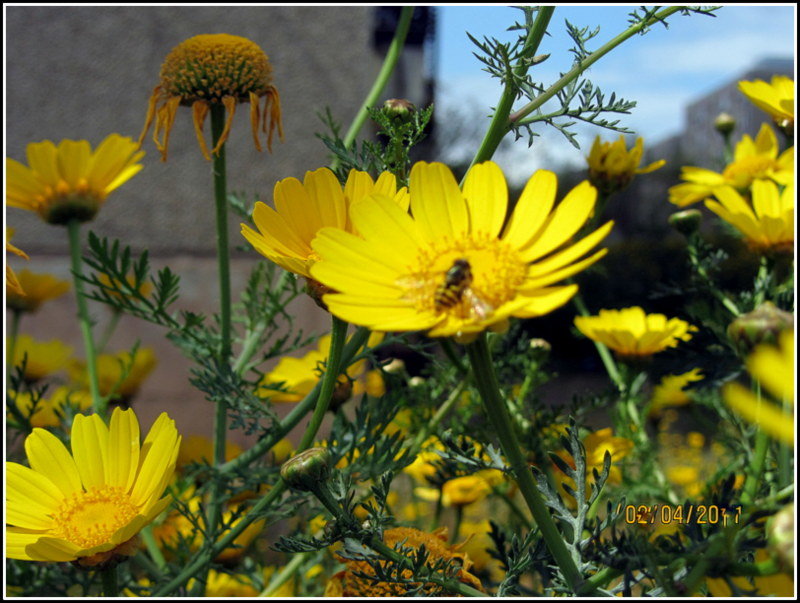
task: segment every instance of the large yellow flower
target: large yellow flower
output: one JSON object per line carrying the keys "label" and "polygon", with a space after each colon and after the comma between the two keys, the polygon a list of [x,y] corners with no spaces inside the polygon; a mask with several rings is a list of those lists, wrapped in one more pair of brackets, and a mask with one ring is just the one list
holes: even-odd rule
{"label": "large yellow flower", "polygon": [[752,183],[751,203],[729,186],[722,186],[715,189],[714,194],[718,201],[706,200],[705,205],[711,210],[742,233],[751,249],[757,252],[774,252],[792,255],[794,250],[794,230],[795,188],[793,183],[786,185],[780,193],[776,184],[768,180],[757,180]]}
{"label": "large yellow flower", "polygon": [[794,423],[793,419],[795,362],[794,351],[794,330],[787,330],[780,334],[777,348],[767,344],[757,346],[746,362],[749,373],[771,394],[780,402],[783,402],[783,407],[772,403],[765,397],[758,397],[747,388],[735,382],[726,385],[723,389],[723,396],[727,404],[748,421],[759,425],[762,430],[771,436],[791,445],[794,443]]}
{"label": "large yellow flower", "polygon": [[53,224],[65,224],[71,220],[86,221],[93,219],[109,194],[139,172],[144,166],[138,162],[145,155],[131,138],[112,133],[103,140],[93,153],[87,140],[62,140],[58,146],[48,140],[38,143],[32,143],[27,146],[28,167],[13,159],[7,158],[7,205],[37,212],[45,222]]}
{"label": "large yellow flower", "polygon": [[72,455],[58,438],[46,430],[37,428],[26,438],[25,447],[30,467],[12,462],[6,462],[6,556],[13,559],[58,562],[79,560],[83,565],[94,565],[107,560],[117,553],[131,555],[136,551],[134,536],[168,506],[171,497],[162,495],[173,474],[180,441],[174,422],[163,412],[156,421],[141,446],[138,419],[132,410],[115,409],[108,427],[98,415],[76,415],[71,432]]}
{"label": "large yellow flower", "polygon": [[683,207],[704,199],[714,193],[719,186],[729,185],[745,193],[755,180],[771,180],[779,184],[786,185],[794,183],[794,148],[791,147],[779,155],[778,141],[773,131],[767,124],[763,124],[755,140],[746,134],[735,147],[733,160],[721,174],[699,167],[682,167],[681,177],[685,182],[669,188],[669,201],[679,207]]}
{"label": "large yellow flower", "polygon": [[[283,140],[279,92],[272,84],[272,67],[267,56],[257,44],[243,37],[225,34],[202,34],[188,39],[177,46],[167,55],[160,72],[160,83],[154,89],[150,99],[145,125],[139,139],[140,146],[155,116],[156,121],[153,138],[162,156],[162,162],[167,159],[169,137],[178,108],[182,105],[191,107],[195,131],[202,153],[207,160],[211,159],[203,134],[203,125],[212,106],[224,106],[227,117],[223,131],[211,153],[216,154],[227,139],[237,103],[249,102],[251,127],[256,148],[260,151],[259,128],[267,134],[267,147],[271,151],[272,138],[275,127]],[[260,108],[261,96],[266,98],[264,109]]]}
{"label": "large yellow flower", "polygon": [[597,316],[577,316],[573,322],[580,332],[590,339],[602,343],[624,358],[646,357],[671,347],[677,346],[680,340],[687,341],[691,339],[691,332],[698,328],[678,318],[668,318],[662,314],[646,314],[642,308],[637,306],[618,310],[601,310]]}
{"label": "large yellow flower", "polygon": [[643,154],[643,140],[640,136],[629,152],[626,148],[625,137],[621,134],[619,139],[613,142],[601,142],[600,136],[596,137],[587,160],[589,171],[590,182],[602,192],[608,194],[624,189],[633,179],[635,175],[649,173],[658,169],[665,164],[665,160],[658,160],[644,167],[639,167]]}
{"label": "large yellow flower", "polygon": [[71,284],[50,274],[35,273],[25,269],[17,274],[19,284],[24,291],[24,295],[10,289],[7,291],[6,306],[16,311],[33,313],[37,311],[44,302],[59,297],[69,290]]}
{"label": "large yellow flower", "polygon": [[502,328],[510,316],[529,317],[543,315],[566,303],[577,292],[577,285],[552,286],[599,260],[607,250],[583,257],[611,231],[611,221],[573,245],[567,244],[594,211],[597,192],[588,182],[577,185],[553,211],[557,182],[554,173],[542,170],[532,176],[505,228],[508,200],[506,181],[499,167],[491,161],[472,167],[461,191],[450,169],[443,164],[418,162],[410,173],[410,202],[412,217],[385,195],[375,194],[351,206],[351,220],[362,238],[339,229],[323,228],[311,245],[322,259],[311,267],[312,278],[339,292],[323,296],[332,313],[347,321],[382,331],[405,331],[430,329],[429,336],[472,335],[491,327]]}
{"label": "large yellow flower", "polygon": [[779,75],[774,75],[769,84],[762,80],[748,81],[739,81],[738,86],[739,90],[756,106],[770,115],[778,126],[787,131],[791,131],[794,125],[794,109],[795,89],[794,82],[791,78]]}
{"label": "large yellow flower", "polygon": [[321,168],[311,172],[306,172],[303,183],[295,178],[287,178],[276,183],[273,194],[275,210],[261,202],[257,202],[253,212],[253,220],[259,232],[242,223],[242,234],[258,252],[290,272],[310,278],[309,268],[319,257],[310,244],[321,228],[328,226],[354,232],[349,216],[349,207],[374,192],[391,198],[406,211],[409,203],[407,190],[404,186],[398,191],[395,175],[384,171],[375,182],[367,172],[351,170],[343,188],[329,168]]}

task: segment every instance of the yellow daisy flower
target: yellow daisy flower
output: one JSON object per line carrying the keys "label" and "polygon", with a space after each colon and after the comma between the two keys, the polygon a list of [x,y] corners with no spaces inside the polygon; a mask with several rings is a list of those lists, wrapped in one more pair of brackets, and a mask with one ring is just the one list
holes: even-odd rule
{"label": "yellow daisy flower", "polygon": [[165,412],[159,416],[141,446],[139,442],[139,421],[132,410],[123,411],[117,408],[113,413],[108,427],[98,415],[77,415],[73,423],[71,433],[72,455],[58,438],[44,429],[36,428],[24,441],[30,467],[12,462],[6,462],[6,556],[13,559],[57,562],[74,561],[89,566],[107,561],[116,554],[131,555],[136,552],[135,535],[169,505],[170,496],[161,497],[173,474],[180,441],[174,422]]}
{"label": "yellow daisy flower", "polygon": [[351,232],[355,232],[349,217],[349,207],[374,192],[392,198],[405,212],[409,204],[407,188],[403,187],[398,190],[395,175],[384,171],[375,182],[367,172],[351,170],[343,188],[332,171],[326,167],[306,172],[303,183],[295,178],[287,178],[276,183],[273,195],[275,210],[261,202],[257,202],[253,212],[253,220],[259,232],[242,223],[242,234],[258,252],[288,271],[310,278],[309,268],[319,257],[310,244],[321,228],[328,226]]}
{"label": "yellow daisy flower", "polygon": [[[27,334],[21,334],[16,339],[14,350],[14,355],[12,360],[13,366],[21,366],[23,358],[27,357],[24,375],[25,381],[34,382],[49,376],[66,368],[73,353],[73,348],[56,339],[46,342],[39,342]],[[11,338],[7,338],[6,342],[8,351]]]}
{"label": "yellow daisy flower", "polygon": [[794,330],[786,330],[779,336],[778,347],[766,344],[758,345],[747,359],[746,366],[751,376],[763,386],[764,390],[774,396],[776,400],[784,402],[784,407],[771,403],[766,397],[759,398],[749,389],[735,382],[725,385],[722,392],[725,402],[747,421],[757,423],[762,430],[771,436],[790,445],[794,444],[794,423],[793,419],[795,362],[794,351]]}
{"label": "yellow daisy flower", "polygon": [[643,140],[640,136],[631,150],[627,150],[624,136],[620,135],[619,139],[613,142],[601,142],[600,136],[596,137],[587,160],[589,171],[589,181],[603,193],[608,194],[621,190],[628,186],[633,179],[635,175],[649,173],[656,170],[666,164],[665,160],[658,160],[644,167],[639,167],[643,154]]}
{"label": "yellow daisy flower", "polygon": [[715,189],[714,194],[717,200],[706,200],[704,205],[742,233],[751,249],[756,252],[763,253],[775,252],[790,255],[794,253],[794,227],[795,189],[793,183],[786,185],[780,193],[776,184],[768,180],[757,180],[752,183],[751,201],[749,202],[730,186],[722,186]]}
{"label": "yellow daisy flower", "polygon": [[[122,351],[115,354],[99,354],[96,359],[96,367],[100,395],[107,396],[115,392],[114,400],[126,404],[130,403],[147,377],[155,367],[156,361],[153,349],[148,348],[138,348],[133,359],[129,351]],[[69,368],[70,375],[73,380],[88,388],[89,380],[85,363],[75,360]],[[128,374],[122,379],[124,372]]]}
{"label": "yellow daisy flower", "polygon": [[637,306],[618,310],[600,310],[599,315],[585,317],[579,316],[574,319],[574,324],[581,333],[590,339],[604,344],[622,358],[637,358],[646,357],[677,345],[680,340],[687,341],[691,339],[691,331],[697,331],[696,327],[678,318],[668,318],[662,314],[646,314],[642,308]]}
{"label": "yellow daisy flower", "polygon": [[[391,548],[402,542],[404,547],[417,549],[423,545],[429,555],[429,563],[434,563],[438,560],[456,559],[460,561],[460,568],[456,577],[461,582],[482,591],[483,589],[479,579],[469,572],[472,563],[467,555],[459,551],[461,546],[447,546],[447,528],[441,528],[432,533],[423,532],[417,529],[400,527],[384,530],[384,543]],[[325,596],[364,597],[402,596],[407,595],[407,590],[402,584],[378,581],[363,576],[374,576],[375,572],[366,562],[339,558],[346,566],[345,570],[333,576],[326,587]],[[403,570],[402,575],[407,578],[411,576],[411,570]],[[427,587],[423,584],[420,592],[426,592]]]}
{"label": "yellow daisy flower", "polygon": [[735,147],[733,160],[721,174],[699,167],[682,167],[681,177],[685,182],[672,187],[668,190],[670,202],[680,207],[684,207],[714,194],[718,186],[729,185],[744,193],[755,180],[771,180],[782,185],[794,184],[794,148],[791,147],[779,155],[778,141],[773,131],[767,124],[763,124],[755,140],[746,134]]}
{"label": "yellow daisy flower", "polygon": [[[593,469],[602,472],[606,452],[610,453],[612,462],[607,483],[614,484],[620,484],[622,477],[619,461],[625,457],[633,450],[634,444],[631,440],[613,435],[613,429],[609,427],[590,433],[582,441],[586,452],[586,475],[587,485],[593,478]],[[554,476],[562,485],[567,484],[577,493],[577,487],[572,478],[568,477],[556,466]],[[574,469],[576,463],[569,452],[563,450],[556,453]],[[590,491],[587,487],[587,497]]]}
{"label": "yellow daisy flower", "polygon": [[479,471],[475,474],[453,478],[445,482],[442,486],[442,502],[444,506],[464,506],[480,501],[492,491],[492,487],[504,481],[502,471],[491,469]]}
{"label": "yellow daisy flower", "polygon": [[53,224],[65,224],[74,219],[82,222],[93,219],[109,194],[139,172],[144,166],[138,162],[145,155],[131,138],[112,133],[103,140],[93,153],[88,141],[62,140],[58,146],[48,140],[38,143],[32,143],[27,146],[28,167],[13,159],[7,158],[7,205],[37,212],[44,221]]}
{"label": "yellow daisy flower", "polygon": [[[267,146],[271,153],[272,135],[277,126],[279,138],[283,140],[279,92],[272,84],[272,67],[267,56],[257,44],[243,37],[225,34],[202,34],[188,39],[177,46],[167,55],[160,72],[160,82],[154,89],[150,99],[145,125],[139,139],[140,146],[154,118],[156,121],[153,138],[165,162],[167,158],[169,137],[179,106],[191,106],[194,128],[202,153],[207,160],[211,159],[203,134],[203,125],[212,106],[223,105],[227,114],[224,129],[212,153],[216,154],[228,138],[237,103],[249,102],[251,127],[256,148],[260,151],[259,128],[267,135]],[[266,98],[264,108],[260,108],[261,96]]]}
{"label": "yellow daisy flower", "polygon": [[774,75],[769,84],[762,80],[748,81],[739,81],[738,86],[739,90],[756,106],[770,115],[778,126],[790,132],[794,125],[794,110],[795,88],[794,82],[791,78],[779,75]]}
{"label": "yellow daisy flower", "polygon": [[49,397],[40,397],[35,407],[35,412],[31,414],[34,409],[32,395],[27,392],[11,392],[10,396],[23,416],[29,417],[30,424],[34,427],[56,427],[61,425],[61,419],[64,415],[64,409],[67,403],[77,406],[80,411],[87,411],[93,406],[90,394],[85,391],[76,391],[64,386],[55,389]]}
{"label": "yellow daisy flower", "polygon": [[[25,296],[25,291],[21,286],[13,269],[7,265],[6,268],[6,286],[7,294],[13,293],[19,296]],[[6,251],[11,252],[25,259],[29,259],[27,254],[9,242],[13,235],[14,229],[6,227]]]}
{"label": "yellow daisy flower", "polygon": [[680,406],[687,405],[691,400],[686,389],[689,383],[702,380],[704,377],[699,368],[695,368],[688,372],[677,375],[667,375],[663,377],[658,385],[653,388],[650,405],[648,411],[648,416],[657,416],[665,407]]}
{"label": "yellow daisy flower", "polygon": [[[126,275],[124,284],[117,279],[113,279],[104,273],[99,273],[97,277],[105,292],[109,295],[116,298],[120,298],[125,294],[120,294],[117,290],[125,291],[125,285],[132,289],[135,282],[135,275],[131,274]],[[138,292],[142,297],[147,297],[153,289],[152,283],[145,281],[139,284]]]}
{"label": "yellow daisy flower", "polygon": [[388,197],[377,193],[351,206],[350,217],[362,238],[336,228],[322,228],[311,246],[322,258],[309,269],[314,279],[339,292],[323,296],[331,312],[343,320],[381,331],[429,330],[429,336],[473,336],[488,328],[503,328],[510,316],[529,317],[543,315],[566,303],[577,292],[577,285],[553,286],[599,260],[607,250],[583,257],[611,231],[611,221],[573,245],[567,243],[593,213],[597,192],[588,182],[577,185],[553,211],[557,182],[554,173],[541,170],[532,176],[505,228],[508,200],[506,181],[499,167],[491,161],[472,167],[461,191],[450,169],[441,163],[418,162],[410,172],[410,204],[413,218]]}
{"label": "yellow daisy flower", "polygon": [[[301,358],[285,357],[281,359],[273,370],[263,376],[259,384],[258,395],[269,398],[272,403],[292,403],[300,401],[309,394],[319,380],[330,349],[330,334],[319,337],[317,349],[309,352]],[[342,403],[352,395],[359,395],[365,392],[370,396],[379,397],[385,393],[385,388],[379,371],[370,371],[365,374],[367,363],[365,358],[354,363],[347,369],[346,374],[339,377],[339,383],[334,394],[334,399]],[[372,333],[367,343],[367,347],[374,347],[382,341],[385,333]],[[283,384],[281,391],[271,386],[277,384]]]}
{"label": "yellow daisy flower", "polygon": [[70,283],[48,274],[35,273],[25,269],[18,273],[17,278],[19,284],[25,292],[22,296],[11,290],[7,291],[6,305],[12,310],[31,313],[36,312],[45,301],[58,298],[70,289]]}

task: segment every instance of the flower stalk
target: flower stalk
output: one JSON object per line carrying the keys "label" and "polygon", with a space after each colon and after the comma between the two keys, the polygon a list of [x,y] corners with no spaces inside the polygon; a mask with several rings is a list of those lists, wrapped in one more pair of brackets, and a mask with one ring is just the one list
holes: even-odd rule
{"label": "flower stalk", "polygon": [[83,285],[80,234],[80,221],[73,219],[67,223],[70,250],[71,268],[73,276],[79,322],[84,343],[90,392],[94,411],[102,417],[106,415],[108,401],[100,396],[96,360],[96,351],[92,333],[92,324],[89,315]]}
{"label": "flower stalk", "polygon": [[537,485],[526,460],[523,455],[507,408],[500,394],[499,386],[484,334],[467,346],[467,351],[472,367],[476,385],[481,395],[486,413],[493,425],[497,434],[503,451],[510,464],[517,483],[543,537],[572,592],[577,592],[582,582],[582,578],[538,490]]}

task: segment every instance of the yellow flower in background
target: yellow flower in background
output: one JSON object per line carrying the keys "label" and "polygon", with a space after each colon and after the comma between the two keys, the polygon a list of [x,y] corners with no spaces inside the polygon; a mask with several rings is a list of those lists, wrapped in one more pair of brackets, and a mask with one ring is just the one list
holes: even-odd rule
{"label": "yellow flower in background", "polygon": [[131,555],[136,553],[135,535],[168,506],[172,497],[162,495],[173,475],[180,441],[174,422],[164,412],[158,417],[141,446],[138,419],[132,410],[123,411],[118,408],[113,411],[108,427],[98,415],[76,415],[71,432],[72,455],[58,438],[44,429],[37,428],[24,440],[29,466],[6,462],[6,556],[13,559],[58,562],[79,560],[82,565],[90,566],[107,561],[116,554]]}
{"label": "yellow flower in background", "polygon": [[[401,528],[385,529],[383,539],[385,544],[392,548],[401,542],[405,548],[419,549],[423,544],[429,556],[429,565],[441,560],[458,560],[460,567],[455,578],[465,584],[482,591],[483,589],[479,579],[469,572],[473,564],[467,554],[460,552],[461,546],[447,546],[447,528],[441,528],[432,533],[425,532],[412,528]],[[364,597],[401,597],[408,594],[408,590],[402,584],[372,580],[361,576],[375,576],[375,571],[366,562],[338,558],[346,565],[346,569],[333,576],[326,587],[325,596]],[[411,570],[402,570],[402,576],[408,578],[412,576]],[[430,587],[423,585],[417,594],[427,592]]]}
{"label": "yellow flower in background", "polygon": [[[13,293],[19,296],[25,296],[25,291],[21,286],[13,269],[7,265],[6,268],[6,287],[7,295]],[[14,229],[6,227],[6,251],[11,252],[25,259],[29,259],[27,254],[9,242],[13,235]]]}
{"label": "yellow flower in background", "polygon": [[436,452],[436,450],[444,451],[444,446],[437,436],[429,436],[422,445],[421,450],[417,455],[413,462],[404,468],[403,472],[412,476],[418,483],[423,484],[427,483],[427,478],[435,475],[436,469],[433,463],[443,457]]}
{"label": "yellow flower in background", "polygon": [[[144,381],[156,366],[156,360],[154,352],[151,348],[138,348],[134,356],[128,351],[122,351],[115,354],[99,354],[96,359],[96,366],[100,396],[108,396],[114,393],[113,400],[127,405],[135,397]],[[73,380],[87,388],[89,384],[85,363],[78,361],[74,361],[69,368],[70,375]]]}
{"label": "yellow flower in background", "polygon": [[[728,582],[729,579],[736,587],[746,592],[756,590],[755,597],[785,597],[790,599],[795,596],[795,587],[793,576],[785,573],[779,573],[769,576],[759,576],[752,578],[752,583],[747,577],[737,576],[726,578],[705,578],[709,594],[713,597],[719,597],[728,598],[734,595]],[[767,549],[762,548],[756,551],[754,561],[760,563],[770,560],[770,555]]]}
{"label": "yellow flower in background", "polygon": [[[116,290],[126,291],[126,286],[132,290],[136,280],[133,274],[126,275],[125,280],[125,284],[116,279],[110,277],[104,273],[99,273],[97,277],[105,292],[112,297],[121,298],[125,293],[121,294]],[[152,283],[145,281],[138,286],[138,292],[142,297],[147,297],[153,289]]]}
{"label": "yellow flower in background", "polygon": [[776,184],[768,180],[755,180],[752,185],[750,203],[730,186],[722,186],[715,189],[714,194],[718,201],[706,200],[704,205],[734,227],[743,235],[749,247],[754,251],[761,253],[775,252],[792,255],[794,251],[794,226],[795,188],[793,183],[785,186],[781,192]]}
{"label": "yellow flower in background", "polygon": [[686,389],[690,383],[702,380],[704,377],[700,368],[695,368],[688,372],[677,375],[667,375],[663,377],[658,385],[654,387],[651,397],[651,402],[648,411],[648,416],[657,416],[665,407],[683,406],[689,404],[691,400]]}
{"label": "yellow flower in background", "polygon": [[[256,148],[260,151],[259,128],[267,135],[267,148],[271,151],[273,131],[277,128],[280,139],[283,140],[280,100],[277,89],[272,85],[272,67],[267,56],[257,44],[243,37],[225,34],[204,34],[189,38],[171,50],[161,67],[160,82],[154,89],[149,102],[145,125],[139,139],[140,146],[154,118],[156,121],[153,138],[165,162],[167,158],[168,143],[178,106],[191,106],[195,132],[203,155],[207,160],[211,159],[203,134],[203,128],[207,115],[213,106],[224,106],[226,114],[224,129],[211,153],[216,154],[228,138],[237,103],[249,102],[252,133]],[[260,107],[261,97],[265,97],[264,109]]]}
{"label": "yellow flower in background", "polygon": [[794,330],[787,330],[780,334],[777,347],[767,344],[758,345],[746,361],[748,371],[754,380],[760,383],[764,389],[778,401],[778,406],[763,395],[759,398],[749,389],[735,382],[725,385],[722,391],[725,402],[738,414],[750,423],[755,423],[770,436],[790,445],[794,444],[794,422],[793,418],[795,394],[794,387],[795,366],[794,345]]}
{"label": "yellow flower in background", "polygon": [[[13,366],[21,366],[24,357],[26,360],[24,379],[29,382],[34,382],[66,369],[73,353],[73,348],[56,339],[46,342],[41,342],[23,333],[16,338],[14,349]],[[11,338],[7,338],[6,343],[8,351]]]}
{"label": "yellow flower in background", "polygon": [[93,152],[88,141],[62,140],[58,146],[48,140],[27,145],[28,167],[13,159],[7,158],[7,206],[37,212],[43,220],[51,224],[65,224],[72,220],[85,221],[93,219],[109,194],[137,174],[144,167],[139,161],[144,154],[132,139],[118,134],[111,134],[103,140]]}
{"label": "yellow flower in background", "polygon": [[85,391],[76,391],[64,386],[56,388],[48,397],[41,396],[34,407],[33,398],[29,392],[10,392],[10,397],[23,415],[28,418],[32,427],[56,427],[61,425],[61,419],[64,415],[65,407],[69,404],[75,406],[81,411],[87,411],[93,406],[90,394]]}
{"label": "yellow flower in background", "polygon": [[[234,574],[218,571],[211,569],[208,573],[205,589],[205,597],[213,597],[217,598],[228,597],[247,597],[254,598],[259,595],[259,591],[253,581],[249,576],[242,574]],[[187,582],[187,589],[191,591],[196,579],[192,578]]]}
{"label": "yellow flower in background", "polygon": [[620,358],[635,358],[646,357],[664,350],[678,345],[679,341],[687,341],[691,339],[691,332],[698,328],[678,318],[668,318],[662,314],[646,314],[641,307],[636,306],[619,310],[600,310],[599,315],[585,317],[580,315],[574,319],[574,324],[581,333],[592,340],[602,343],[617,353]]}
{"label": "yellow flower in background", "polygon": [[593,468],[602,471],[606,451],[611,455],[612,463],[609,478],[609,483],[619,483],[621,479],[621,470],[617,462],[632,452],[634,446],[633,442],[626,438],[614,436],[611,428],[604,428],[591,433],[584,438],[583,443],[586,450],[587,476],[591,476]]}
{"label": "yellow flower in background", "polygon": [[[192,463],[213,462],[213,443],[209,438],[199,435],[192,435],[183,439],[179,452],[176,465],[179,470]],[[225,460],[229,462],[244,452],[241,447],[230,441],[226,441],[225,454]]]}
{"label": "yellow flower in background", "polygon": [[602,258],[606,249],[583,257],[610,232],[611,221],[576,243],[569,242],[593,212],[598,191],[586,182],[576,186],[553,211],[557,184],[555,173],[540,170],[530,178],[507,225],[508,193],[505,178],[496,163],[487,162],[474,166],[467,174],[462,192],[449,168],[440,163],[417,162],[410,172],[410,205],[413,218],[389,198],[377,193],[351,206],[350,214],[353,224],[363,239],[339,229],[323,228],[311,245],[322,259],[311,266],[311,277],[338,292],[323,296],[331,312],[343,320],[381,331],[429,330],[430,337],[474,336],[488,328],[504,329],[510,316],[531,317],[546,314],[564,304],[577,292],[577,285],[553,286]]}
{"label": "yellow flower in background", "polygon": [[442,484],[442,504],[446,506],[466,506],[481,501],[491,492],[493,488],[504,480],[502,472],[498,470],[489,469],[479,471],[474,474],[451,479]]}
{"label": "yellow flower in background", "polygon": [[639,167],[643,154],[643,140],[640,136],[629,152],[626,147],[625,137],[621,134],[619,139],[613,142],[601,142],[600,136],[596,137],[587,160],[589,171],[589,182],[606,195],[623,189],[629,185],[635,175],[650,173],[665,165],[665,160],[658,160],[644,167]]}
{"label": "yellow flower in background", "polygon": [[670,202],[680,207],[684,207],[709,197],[721,186],[728,185],[743,193],[757,180],[771,180],[780,185],[794,184],[794,148],[791,147],[779,155],[779,145],[774,132],[767,124],[763,124],[755,140],[745,134],[735,148],[733,161],[725,168],[721,174],[707,169],[687,166],[682,168],[681,177],[685,182],[672,187],[668,190]]}
{"label": "yellow flower in background", "polygon": [[17,273],[17,279],[20,286],[24,291],[22,295],[12,290],[7,291],[6,305],[12,310],[31,313],[36,312],[45,301],[58,298],[70,289],[70,282],[59,279],[51,274],[35,273],[25,269]]}
{"label": "yellow flower in background", "polygon": [[328,226],[351,232],[355,232],[349,216],[349,207],[374,192],[392,198],[405,211],[409,207],[408,192],[404,186],[398,190],[395,175],[384,171],[375,182],[367,172],[351,170],[344,186],[340,185],[333,172],[328,167],[306,172],[302,184],[297,178],[287,178],[277,182],[273,192],[274,209],[259,201],[255,205],[252,217],[258,232],[242,223],[242,234],[258,252],[288,271],[310,278],[309,268],[319,257],[310,244],[321,228]]}
{"label": "yellow flower in background", "polygon": [[[301,400],[310,393],[319,380],[329,352],[331,336],[327,333],[318,339],[317,349],[309,352],[301,358],[283,357],[272,371],[264,375],[259,384],[258,395],[262,397],[268,397],[272,403],[293,403]],[[359,395],[365,392],[370,396],[379,397],[386,391],[379,370],[375,379],[374,371],[365,372],[367,364],[366,358],[353,363],[347,370],[345,375],[340,375],[334,396],[340,403],[349,399],[350,395]],[[367,343],[367,347],[374,347],[383,340],[385,333],[372,333]],[[282,384],[282,389],[277,389],[277,384]],[[349,385],[353,379],[352,389]]]}
{"label": "yellow flower in background", "polygon": [[779,127],[791,131],[794,125],[794,110],[795,88],[794,82],[791,78],[780,75],[774,75],[769,84],[762,80],[748,81],[739,81],[738,86],[739,90],[756,106],[770,115]]}

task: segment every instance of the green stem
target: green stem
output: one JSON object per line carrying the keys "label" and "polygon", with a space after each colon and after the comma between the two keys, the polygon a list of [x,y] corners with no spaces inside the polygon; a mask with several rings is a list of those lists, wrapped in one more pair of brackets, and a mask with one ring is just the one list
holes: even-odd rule
{"label": "green stem", "polygon": [[632,37],[638,34],[644,29],[658,22],[662,22],[676,12],[680,11],[682,7],[677,6],[666,8],[651,19],[630,27],[596,50],[574,67],[534,100],[527,104],[508,118],[507,128],[513,123],[521,125],[532,123],[540,119],[536,117],[529,120],[523,120],[527,116],[537,110],[566,86],[575,80],[587,69],[615,48]]}
{"label": "green stem", "polygon": [[314,439],[327,411],[335,389],[341,370],[341,362],[348,324],[335,316],[331,314],[332,322],[331,338],[329,352],[326,363],[327,367],[322,379],[322,383],[318,399],[310,422],[298,446],[298,453],[308,448],[314,443]]}
{"label": "green stem", "polygon": [[117,566],[114,566],[100,571],[101,576],[103,596],[106,597],[117,597],[119,593],[118,591]]}
{"label": "green stem", "polygon": [[500,394],[498,383],[484,333],[475,341],[467,346],[467,351],[473,370],[474,379],[483,401],[485,410],[496,431],[503,451],[512,469],[521,492],[550,551],[572,591],[576,593],[582,582],[582,578],[541,496],[527,462],[521,451],[508,410]]}
{"label": "green stem", "polygon": [[[518,92],[516,85],[509,81],[505,85],[488,129],[469,167],[481,162],[490,160],[504,136],[510,131],[511,121],[510,114]],[[520,54],[520,58],[514,69],[515,77],[520,78],[524,76],[529,66],[528,60],[534,56],[544,36],[555,9],[554,7],[543,7],[539,6],[536,19],[531,29]]]}
{"label": "green stem", "polygon": [[117,326],[122,315],[122,312],[116,307],[112,309],[112,315],[97,346],[98,350],[98,353],[103,353],[106,348],[111,337]]}
{"label": "green stem", "polygon": [[71,262],[71,269],[73,276],[79,322],[84,342],[89,386],[94,411],[102,417],[107,413],[107,400],[100,396],[96,360],[96,353],[92,333],[92,326],[88,311],[85,295],[83,288],[80,231],[80,222],[72,218],[67,225],[69,239]]}
{"label": "green stem", "polygon": [[622,575],[623,571],[616,569],[607,567],[600,570],[595,574],[587,579],[576,594],[579,596],[584,596],[598,589],[606,587],[609,582]]}
{"label": "green stem", "polygon": [[[607,346],[598,341],[593,341],[594,345],[609,376],[617,387],[619,391],[625,391],[625,382],[610,351]],[[573,302],[578,311],[581,316],[589,316],[590,314],[583,300],[580,291],[573,298]]]}
{"label": "green stem", "polygon": [[150,556],[157,567],[161,570],[165,569],[167,564],[162,552],[153,534],[153,530],[152,523],[144,528],[140,533]]}
{"label": "green stem", "polygon": [[[409,29],[414,9],[413,5],[402,8],[396,31],[388,49],[381,69],[374,83],[358,113],[352,123],[344,139],[344,144],[347,149],[351,147],[368,116],[368,109],[376,104],[379,97],[383,91],[394,69],[402,51]],[[340,159],[336,156],[330,164],[331,170],[336,171],[340,164]]]}
{"label": "green stem", "polygon": [[270,597],[287,582],[289,581],[299,568],[307,559],[311,553],[298,553],[272,577],[269,584],[259,595],[259,597]]}

